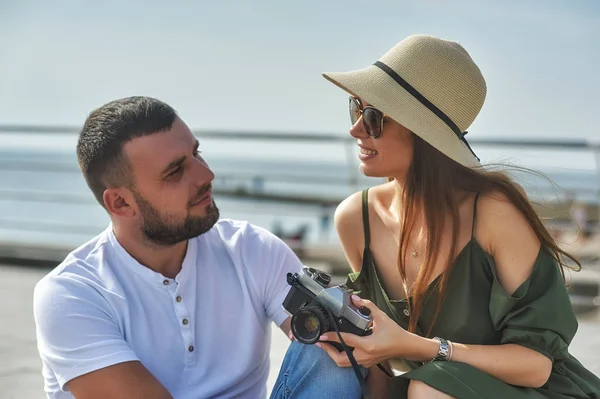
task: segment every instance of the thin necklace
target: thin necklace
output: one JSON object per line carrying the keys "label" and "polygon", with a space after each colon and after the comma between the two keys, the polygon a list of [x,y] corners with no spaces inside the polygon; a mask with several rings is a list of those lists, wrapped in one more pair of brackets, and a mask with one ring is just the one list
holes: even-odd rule
{"label": "thin necklace", "polygon": [[[419,255],[418,251],[417,250],[417,246],[415,245],[413,245],[413,252],[412,250],[411,255],[413,258],[417,258]],[[421,230],[418,235],[417,240],[419,240],[422,234],[422,230]]]}
{"label": "thin necklace", "polygon": [[[411,256],[414,258],[418,258],[419,254],[417,250],[417,247],[413,245],[413,249],[411,253]],[[392,231],[386,224],[386,223],[382,221],[384,226],[392,236],[393,237],[395,236]],[[421,236],[422,232],[420,232],[419,234],[419,238]]]}
{"label": "thin necklace", "polygon": [[[411,253],[409,254],[414,258],[418,258],[419,254],[417,250],[417,246],[416,245],[412,245],[413,248]],[[392,232],[385,223],[383,223],[385,228],[387,229],[390,234],[394,237],[394,235]],[[421,234],[421,232],[419,235],[420,238]]]}

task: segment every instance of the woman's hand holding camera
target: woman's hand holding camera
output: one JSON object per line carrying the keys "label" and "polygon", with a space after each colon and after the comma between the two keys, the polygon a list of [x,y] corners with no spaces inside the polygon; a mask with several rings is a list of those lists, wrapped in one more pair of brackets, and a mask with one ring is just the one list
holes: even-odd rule
{"label": "woman's hand holding camera", "polygon": [[[370,309],[373,320],[373,334],[362,337],[357,335],[346,333],[340,333],[347,346],[354,347],[353,354],[358,364],[368,368],[391,358],[406,358],[407,353],[414,341],[418,336],[410,333],[401,327],[391,319],[372,302],[353,295],[352,298],[354,304],[358,307],[364,306]],[[341,367],[350,367],[351,365],[348,357],[344,351],[340,352],[333,346],[325,342],[320,342],[315,344],[327,352],[330,357]],[[320,341],[340,342],[336,332],[330,331],[320,337]]]}

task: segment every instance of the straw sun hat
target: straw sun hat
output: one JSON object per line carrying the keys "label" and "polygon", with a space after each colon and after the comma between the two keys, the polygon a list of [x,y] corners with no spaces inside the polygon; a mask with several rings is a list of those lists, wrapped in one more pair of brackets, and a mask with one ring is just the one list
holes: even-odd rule
{"label": "straw sun hat", "polygon": [[479,165],[479,160],[473,152],[464,137],[467,129],[472,123],[482,108],[486,95],[486,83],[479,69],[465,49],[458,43],[426,35],[412,35],[397,44],[372,65],[363,69],[347,72],[323,73],[324,77],[352,95],[359,97],[420,137],[451,159],[467,167],[475,167]]}

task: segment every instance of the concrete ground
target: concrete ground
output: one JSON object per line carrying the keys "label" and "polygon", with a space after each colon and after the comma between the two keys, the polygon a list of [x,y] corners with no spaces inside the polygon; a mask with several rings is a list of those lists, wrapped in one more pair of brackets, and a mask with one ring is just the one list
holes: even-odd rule
{"label": "concrete ground", "polygon": [[[45,397],[41,375],[41,364],[36,350],[35,331],[32,313],[32,291],[35,284],[49,270],[7,265],[0,265],[0,399],[40,399]],[[600,318],[597,313],[580,316],[580,326],[570,351],[587,367],[596,374],[600,376],[600,356],[597,349],[600,345]],[[278,330],[273,330],[273,344],[271,352],[272,367],[268,382],[269,392],[273,385],[288,344],[287,338]]]}

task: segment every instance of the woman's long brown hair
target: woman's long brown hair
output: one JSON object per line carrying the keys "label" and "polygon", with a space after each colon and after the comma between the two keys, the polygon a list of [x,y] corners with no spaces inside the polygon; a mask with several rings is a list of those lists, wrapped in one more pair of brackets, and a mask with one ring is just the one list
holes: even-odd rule
{"label": "woman's long brown hair", "polygon": [[[580,263],[571,255],[559,248],[528,200],[520,186],[513,181],[506,172],[486,170],[482,168],[469,168],[461,165],[447,157],[414,134],[414,149],[412,163],[407,173],[402,193],[401,226],[399,241],[398,268],[404,282],[406,282],[405,258],[408,252],[409,236],[414,227],[417,216],[422,213],[425,222],[426,240],[425,258],[412,287],[405,286],[406,294],[413,298],[408,303],[410,312],[409,331],[414,332],[439,255],[445,221],[449,214],[452,221],[452,235],[449,260],[437,284],[438,298],[434,321],[437,319],[446,290],[448,278],[454,265],[459,229],[459,220],[457,192],[480,193],[500,192],[523,214],[542,244],[559,263],[564,280],[564,268],[569,267],[578,270],[582,269]],[[575,266],[569,266],[564,262],[567,257],[575,262]]]}

